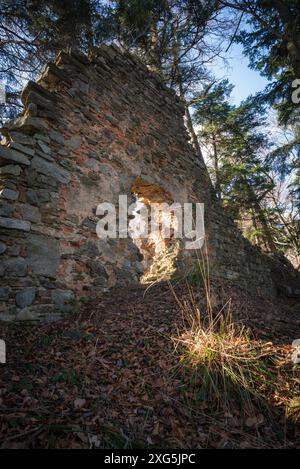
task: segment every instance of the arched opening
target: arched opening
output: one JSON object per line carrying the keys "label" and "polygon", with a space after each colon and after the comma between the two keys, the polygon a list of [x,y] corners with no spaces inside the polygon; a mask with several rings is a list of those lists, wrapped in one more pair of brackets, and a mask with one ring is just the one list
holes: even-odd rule
{"label": "arched opening", "polygon": [[136,200],[133,218],[147,224],[145,230],[139,235],[133,237],[133,242],[137,246],[143,257],[142,263],[144,271],[140,281],[145,284],[158,281],[169,280],[173,276],[176,271],[176,263],[180,250],[180,240],[176,235],[180,223],[178,212],[174,207],[174,201],[172,195],[164,189],[156,184],[150,183],[140,177],[135,180],[131,190]]}

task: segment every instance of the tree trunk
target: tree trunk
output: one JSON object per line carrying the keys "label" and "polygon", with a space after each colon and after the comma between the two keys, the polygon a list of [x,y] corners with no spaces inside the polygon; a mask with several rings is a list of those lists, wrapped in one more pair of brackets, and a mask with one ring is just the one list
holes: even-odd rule
{"label": "tree trunk", "polygon": [[186,123],[192,142],[194,148],[199,158],[205,167],[203,155],[193,124],[192,118],[186,98],[184,89],[183,84],[182,74],[180,69],[179,56],[179,44],[177,34],[176,26],[174,25],[173,33],[174,39],[172,51],[173,51],[173,66],[175,79],[179,90],[180,96],[185,108]]}
{"label": "tree trunk", "polygon": [[289,243],[293,246],[295,253],[296,257],[300,251],[300,238],[296,228],[296,233],[293,228],[294,224],[291,223],[282,215],[281,210],[277,202],[276,197],[273,193],[272,198],[273,202],[279,219],[283,226],[287,238]]}
{"label": "tree trunk", "polygon": [[253,188],[246,183],[246,187],[248,188],[248,194],[250,203],[253,209],[257,216],[257,218],[261,226],[263,234],[263,241],[268,251],[273,253],[277,252],[277,249],[273,239],[273,237],[269,226],[262,208],[261,207]]}
{"label": "tree trunk", "polygon": [[255,213],[253,209],[253,207],[250,211],[251,213],[251,217],[252,221],[255,231],[255,237],[254,241],[256,245],[259,245],[259,240],[257,235],[258,231],[257,223],[256,220]]}
{"label": "tree trunk", "polygon": [[[296,78],[300,78],[300,50],[299,23],[299,18],[291,12],[286,1],[278,0],[274,0],[274,5],[278,12],[286,33],[289,39],[287,45],[287,52],[291,62]],[[300,8],[299,13],[300,15]]]}
{"label": "tree trunk", "polygon": [[219,161],[217,148],[216,137],[214,133],[213,134],[212,138],[213,140],[213,152],[214,162],[215,182],[215,189],[218,199],[221,199],[221,187],[220,182],[219,165]]}
{"label": "tree trunk", "polygon": [[150,28],[150,63],[152,70],[158,74],[161,74],[162,66],[161,62],[161,58],[159,48],[159,41],[158,34],[157,19],[153,18]]}
{"label": "tree trunk", "polygon": [[183,94],[179,93],[181,94],[181,98],[184,103],[185,108],[186,120],[188,130],[191,137],[193,146],[199,157],[203,163],[205,165],[202,151],[194,128],[193,123],[188,104],[187,103],[183,92]]}
{"label": "tree trunk", "polygon": [[204,159],[202,151],[194,128],[192,119],[191,115],[185,94],[182,75],[179,58],[179,43],[176,26],[174,26],[173,35],[174,39],[173,46],[173,70],[177,86],[178,86],[180,97],[184,105],[185,111],[186,122],[187,128],[191,138],[193,146],[198,157],[203,170],[207,175],[207,189],[213,192],[213,188],[207,169]]}

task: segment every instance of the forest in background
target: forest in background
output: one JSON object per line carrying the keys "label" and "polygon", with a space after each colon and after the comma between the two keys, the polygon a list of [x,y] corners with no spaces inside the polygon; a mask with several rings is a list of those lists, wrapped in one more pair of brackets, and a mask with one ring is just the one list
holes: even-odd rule
{"label": "forest in background", "polygon": [[[0,81],[6,89],[6,101],[0,105],[0,118],[2,122],[13,117],[22,110],[20,92],[26,81],[37,77],[46,62],[54,58],[59,50],[72,48],[88,53],[101,44],[115,43],[125,50],[135,54],[169,86],[179,94],[185,105],[187,125],[195,151],[206,161],[215,189],[215,195],[251,241],[267,252],[285,254],[298,269],[300,265],[300,118],[300,5],[298,0],[130,0],[126,1],[76,0],[2,0],[0,7]],[[220,79],[213,75],[211,64],[216,60],[222,60],[235,42],[240,44],[252,68],[268,79],[269,83],[265,89],[235,106],[230,97],[234,87],[226,78]]]}

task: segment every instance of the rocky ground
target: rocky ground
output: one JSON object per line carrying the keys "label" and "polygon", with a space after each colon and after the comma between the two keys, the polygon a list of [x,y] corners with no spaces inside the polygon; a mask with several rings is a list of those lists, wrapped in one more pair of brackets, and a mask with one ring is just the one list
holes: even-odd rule
{"label": "rocky ground", "polygon": [[[280,379],[284,376],[282,390],[266,396],[265,405],[254,405],[251,412],[233,404],[231,409],[212,409],[208,402],[195,401],[185,374],[179,366],[179,350],[175,351],[172,338],[180,335],[185,321],[168,285],[156,286],[113,291],[105,296],[94,299],[78,308],[74,304],[74,312],[63,322],[40,326],[26,324],[0,325],[0,337],[6,341],[8,364],[1,365],[0,388],[0,447],[5,448],[245,448],[300,447],[300,429],[295,421],[286,417],[285,409],[291,397],[299,395],[299,370],[291,361],[292,341],[300,337],[300,307],[295,301],[278,301],[276,305],[259,299],[250,306],[249,301],[235,300],[232,294],[236,320],[247,324],[257,338],[268,343],[276,358],[275,369]],[[184,287],[177,287],[178,295],[186,295]]]}

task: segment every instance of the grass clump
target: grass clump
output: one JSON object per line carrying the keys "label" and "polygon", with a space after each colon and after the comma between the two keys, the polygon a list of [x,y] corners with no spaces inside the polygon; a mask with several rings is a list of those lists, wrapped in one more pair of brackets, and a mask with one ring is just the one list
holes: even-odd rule
{"label": "grass clump", "polygon": [[253,339],[249,331],[244,327],[233,322],[230,312],[230,302],[218,314],[214,314],[210,306],[202,316],[192,293],[190,298],[179,301],[185,325],[183,333],[173,339],[177,350],[180,355],[180,364],[184,371],[184,374],[189,376],[189,387],[193,387],[193,400],[202,400],[214,407],[228,408],[237,403],[243,408],[247,407],[252,408],[253,402],[263,400],[264,395],[276,388],[277,378],[274,372],[272,350],[269,345]]}

